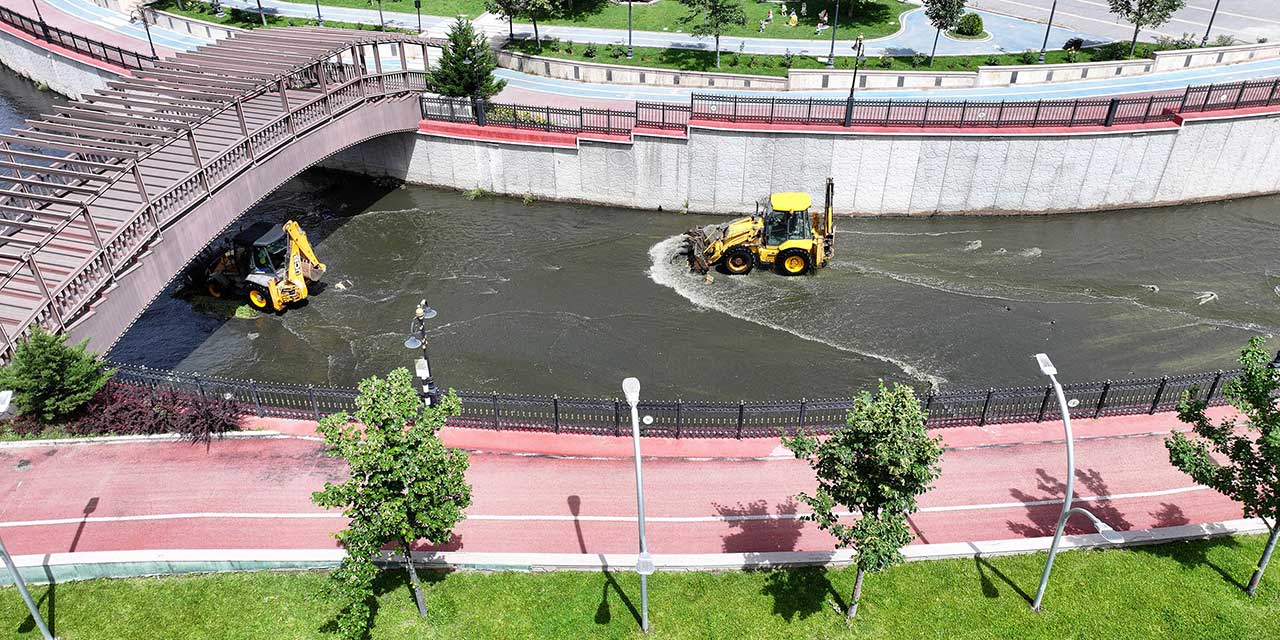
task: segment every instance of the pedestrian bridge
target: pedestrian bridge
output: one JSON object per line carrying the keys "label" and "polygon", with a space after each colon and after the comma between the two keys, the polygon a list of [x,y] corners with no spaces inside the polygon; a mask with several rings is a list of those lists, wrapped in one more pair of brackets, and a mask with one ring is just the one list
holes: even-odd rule
{"label": "pedestrian bridge", "polygon": [[56,106],[53,113],[0,137],[0,358],[8,359],[14,344],[38,325],[52,331],[65,331],[99,351],[107,350],[190,259],[240,215],[298,173],[338,151],[376,136],[415,129],[421,115],[416,96],[424,90],[428,40],[408,35],[305,27],[254,30],[156,63],[76,102]]}

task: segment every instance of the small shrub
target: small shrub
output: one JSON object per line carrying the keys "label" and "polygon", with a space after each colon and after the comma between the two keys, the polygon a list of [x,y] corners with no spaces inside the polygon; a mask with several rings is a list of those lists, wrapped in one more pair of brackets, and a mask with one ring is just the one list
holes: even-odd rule
{"label": "small shrub", "polygon": [[73,347],[66,344],[66,336],[50,334],[37,326],[29,337],[18,344],[10,363],[0,369],[0,388],[14,390],[14,403],[22,412],[44,423],[50,423],[75,413],[89,402],[107,382],[114,372],[106,368],[100,357],[86,351],[87,341]]}
{"label": "small shrub", "polygon": [[594,43],[589,43],[584,46],[583,53],[584,57],[589,58],[595,58],[598,53],[598,46]]}
{"label": "small shrub", "polygon": [[1165,36],[1159,36],[1154,47],[1154,51],[1169,50],[1181,50],[1198,48],[1198,40],[1194,34],[1184,32],[1180,37],[1176,38]]}
{"label": "small shrub", "polygon": [[1034,64],[1038,61],[1038,54],[1034,51],[1027,49],[1022,52],[1019,56],[1019,61],[1023,64],[1029,65]]}
{"label": "small shrub", "polygon": [[894,58],[886,54],[882,54],[877,61],[877,65],[882,69],[889,69],[893,66]]}
{"label": "small shrub", "polygon": [[1063,50],[1079,50],[1083,48],[1084,42],[1082,38],[1076,37],[1068,39],[1063,45]]}
{"label": "small shrub", "polygon": [[472,201],[486,197],[491,194],[490,192],[482,188],[477,187],[467,191],[464,194],[467,199]]}
{"label": "small shrub", "polygon": [[558,38],[553,37],[549,37],[543,40],[543,46],[551,51],[557,51],[560,46],[560,42]]}
{"label": "small shrub", "polygon": [[1079,56],[1080,52],[1074,49],[1066,50],[1065,57],[1066,63],[1075,63],[1079,61]]}
{"label": "small shrub", "polygon": [[781,59],[781,66],[784,68],[790,68],[793,66],[795,57],[794,53],[788,48],[785,51]]}
{"label": "small shrub", "polygon": [[570,54],[573,52],[573,46],[574,44],[572,40],[566,40],[564,43],[563,50],[565,53]]}
{"label": "small shrub", "polygon": [[535,196],[531,193],[525,193],[522,199],[522,204],[525,206],[530,206],[536,202]]}
{"label": "small shrub", "polygon": [[756,67],[759,61],[757,55],[753,54],[749,56],[747,67],[751,68]]}
{"label": "small shrub", "polygon": [[1235,44],[1235,40],[1234,36],[1227,34],[1220,34],[1211,41],[1211,46],[1220,47],[1231,46]]}
{"label": "small shrub", "polygon": [[1259,36],[1256,40],[1257,45],[1258,44],[1264,44],[1268,42],[1269,40],[1267,37],[1263,36]]}
{"label": "small shrub", "polygon": [[981,16],[975,13],[967,13],[963,15],[955,29],[955,33],[969,37],[977,37],[982,35],[984,31],[984,25]]}
{"label": "small shrub", "polygon": [[183,396],[170,389],[149,389],[132,385],[110,384],[99,393],[80,416],[66,427],[69,433],[82,436],[101,435],[148,435],[175,433],[190,442],[207,444],[215,437],[221,438],[226,432],[239,430],[241,425],[241,411],[234,401],[220,396]]}
{"label": "small shrub", "polygon": [[30,416],[24,415],[18,415],[0,423],[0,433],[9,433],[23,439],[37,437],[41,435],[48,426]]}
{"label": "small shrub", "polygon": [[917,52],[912,56],[911,61],[911,67],[916,68],[925,65],[928,61],[928,56],[922,53]]}
{"label": "small shrub", "polygon": [[175,430],[185,441],[208,445],[214,437],[221,439],[227,432],[240,430],[241,411],[233,399],[222,396],[214,395],[189,399],[185,404],[184,410],[179,413]]}
{"label": "small shrub", "polygon": [[1001,61],[999,57],[995,55],[989,55],[984,61],[984,66],[998,66]]}

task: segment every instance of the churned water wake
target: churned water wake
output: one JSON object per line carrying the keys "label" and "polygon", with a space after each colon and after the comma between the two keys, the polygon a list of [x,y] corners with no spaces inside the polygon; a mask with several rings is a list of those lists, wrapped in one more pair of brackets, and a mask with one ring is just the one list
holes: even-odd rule
{"label": "churned water wake", "polygon": [[648,274],[652,282],[671,289],[697,307],[714,311],[849,353],[870,358],[893,365],[911,378],[928,384],[935,389],[947,382],[945,378],[926,372],[899,358],[858,348],[823,338],[765,316],[758,310],[772,305],[785,306],[785,298],[793,292],[788,284],[801,283],[805,278],[776,278],[765,274],[731,278],[715,274],[713,284],[706,284],[701,276],[689,273],[684,258],[672,262],[672,258],[681,245],[682,236],[674,236],[654,244],[649,251],[651,264]]}

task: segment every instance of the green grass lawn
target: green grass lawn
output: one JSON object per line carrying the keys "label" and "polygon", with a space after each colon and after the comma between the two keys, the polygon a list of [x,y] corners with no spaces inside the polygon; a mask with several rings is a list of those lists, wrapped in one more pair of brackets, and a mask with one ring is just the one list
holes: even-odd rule
{"label": "green grass lawn", "polygon": [[[466,15],[471,18],[477,17],[485,12],[483,0],[422,0],[421,12],[423,15],[446,16]],[[366,9],[377,9],[378,5],[377,0],[319,0],[322,6],[333,6]],[[413,0],[383,0],[382,5],[384,12],[394,12],[408,14],[415,14]],[[315,6],[315,0],[284,0],[300,4]]]}
{"label": "green grass lawn", "polygon": [[[720,69],[715,68],[715,52],[689,50],[638,47],[634,49],[635,57],[630,61],[614,55],[619,50],[625,52],[625,48],[614,45],[598,45],[594,57],[587,57],[587,45],[573,42],[570,51],[565,41],[544,41],[542,53],[538,54],[532,40],[512,42],[506,46],[509,50],[558,58],[590,62],[696,71],[703,71],[772,76],[785,76],[788,70],[783,56],[771,55],[737,54],[732,52],[722,52]],[[926,56],[871,57],[859,67],[864,70],[901,70],[974,71],[980,66],[1029,64],[1023,54],[1013,54],[966,56],[938,56],[931,68],[927,65]],[[1115,59],[1109,49],[1088,49],[1077,53],[1074,61],[1081,62]],[[825,69],[825,64],[816,58],[797,55],[792,58],[790,68],[803,69]],[[1046,63],[1062,63],[1072,61],[1067,51],[1047,51]],[[853,69],[853,57],[837,58],[836,69]],[[1033,64],[1038,57],[1031,54],[1030,60]],[[887,60],[889,65],[885,66],[883,60]]]}
{"label": "green grass lawn", "polygon": [[[859,617],[848,631],[834,607],[846,604],[855,575],[847,569],[708,573],[658,573],[650,579],[652,638],[728,639],[791,638],[1037,638],[1212,639],[1277,637],[1280,633],[1280,575],[1269,575],[1253,600],[1244,595],[1238,583],[1247,580],[1266,540],[1259,535],[1114,551],[1067,552],[1059,557],[1042,614],[1031,613],[1027,597],[1034,594],[1045,556],[1041,555],[906,564],[867,579]],[[194,639],[324,638],[330,607],[323,593],[324,573],[253,573],[154,579],[100,580],[32,588],[33,595],[50,614],[55,633],[64,640],[137,638]],[[374,639],[640,638],[633,609],[639,606],[638,580],[631,572],[607,576],[598,572],[431,574],[426,583],[427,620],[418,620],[402,570],[382,575]],[[0,637],[38,637],[15,589],[0,590]]]}
{"label": "green grass lawn", "polygon": [[[224,16],[217,16],[210,4],[193,0],[184,0],[182,9],[178,7],[177,0],[157,0],[148,5],[154,9],[213,23],[246,29],[263,27],[260,15],[256,12],[229,8],[224,8]],[[285,17],[268,14],[266,18],[268,27],[296,26],[316,26],[316,21],[312,19]],[[372,30],[377,26],[325,20],[323,26],[338,28]],[[389,28],[388,31],[409,33],[409,30]]]}

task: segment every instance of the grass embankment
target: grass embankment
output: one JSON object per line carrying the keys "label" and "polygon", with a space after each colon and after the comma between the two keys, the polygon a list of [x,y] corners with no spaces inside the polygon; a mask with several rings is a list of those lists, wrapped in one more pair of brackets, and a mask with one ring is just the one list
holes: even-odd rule
{"label": "grass embankment", "polygon": [[[1237,582],[1247,580],[1266,540],[1259,535],[1114,551],[1067,552],[1058,558],[1043,614],[1031,613],[1027,598],[1037,586],[1045,555],[913,563],[868,578],[859,617],[848,631],[834,607],[845,605],[855,576],[852,571],[807,570],[710,573],[658,573],[650,579],[652,638],[1046,638],[1263,638],[1280,636],[1280,577],[1268,576],[1255,599],[1245,596]],[[64,640],[135,638],[322,638],[330,610],[323,593],[325,573],[254,573],[156,579],[103,580],[57,585],[51,598],[46,587],[33,587],[32,594],[47,612],[53,599],[53,631]],[[373,638],[639,638],[634,610],[639,606],[638,580],[633,573],[434,573],[426,580],[428,619],[419,622],[402,570],[385,573],[379,583],[379,603]],[[0,620],[21,639],[35,635],[19,595],[11,588],[0,591]]]}
{"label": "grass embankment", "polygon": [[[541,54],[532,40],[520,40],[509,43],[506,48],[513,51],[562,59],[629,66],[770,76],[786,76],[788,69],[825,69],[826,64],[814,57],[797,55],[791,57],[789,67],[786,56],[753,54],[721,51],[721,68],[715,68],[715,55],[714,51],[636,47],[631,62],[625,59],[625,45],[597,45],[593,55],[588,55],[590,45],[544,39]],[[932,66],[928,65],[927,55],[869,57],[859,66],[859,70],[928,71],[972,72],[983,66],[998,66],[1036,64],[1039,52],[1028,52],[1014,54],[937,56]],[[1128,43],[1119,43],[1075,51],[1052,50],[1046,52],[1046,64],[1111,61],[1127,58]],[[1151,57],[1161,47],[1153,44],[1139,44],[1137,58]],[[835,69],[852,70],[854,65],[853,57],[837,57]]]}
{"label": "grass embankment", "polygon": [[[224,7],[224,16],[217,16],[210,4],[193,0],[184,0],[182,9],[178,5],[176,0],[158,0],[148,5],[154,9],[207,22],[245,29],[263,28],[262,17],[255,11],[249,11]],[[316,26],[315,19],[284,17],[267,13],[266,17],[267,27],[308,26]],[[377,25],[367,25],[326,20],[322,23],[327,27],[363,30],[377,30]],[[412,33],[408,30],[388,27],[387,31]]]}

